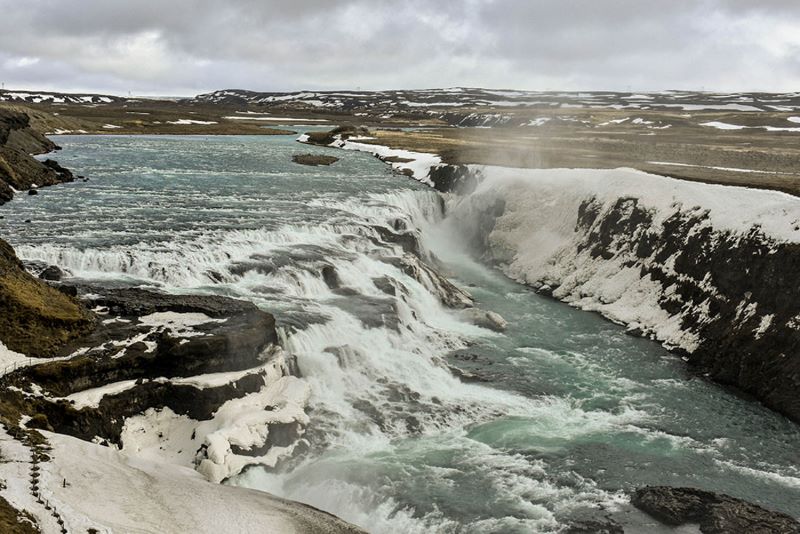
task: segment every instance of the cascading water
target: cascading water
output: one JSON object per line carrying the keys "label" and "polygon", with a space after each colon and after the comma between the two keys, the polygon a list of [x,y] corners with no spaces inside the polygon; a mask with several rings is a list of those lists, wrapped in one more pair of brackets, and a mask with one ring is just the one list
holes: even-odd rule
{"label": "cascading water", "polygon": [[[299,369],[312,391],[305,450],[276,470],[253,468],[229,482],[261,489],[317,506],[376,532],[550,532],[573,522],[612,515],[635,531],[659,532],[659,527],[627,506],[624,492],[642,484],[693,485],[726,492],[797,514],[800,490],[796,453],[788,445],[800,437],[797,427],[763,409],[683,373],[681,361],[649,341],[629,337],[616,325],[540,297],[471,259],[458,239],[459,228],[443,216],[438,195],[405,178],[394,176],[377,160],[361,153],[335,152],[343,160],[330,168],[306,168],[289,163],[296,146],[292,138],[62,137],[61,161],[93,181],[51,188],[3,207],[5,229],[22,258],[60,265],[76,276],[112,283],[158,286],[168,291],[216,293],[250,300],[276,314],[284,348],[296,357]],[[435,265],[473,295],[477,307],[498,312],[510,322],[503,335],[473,325],[460,307],[469,299],[429,266]]]}

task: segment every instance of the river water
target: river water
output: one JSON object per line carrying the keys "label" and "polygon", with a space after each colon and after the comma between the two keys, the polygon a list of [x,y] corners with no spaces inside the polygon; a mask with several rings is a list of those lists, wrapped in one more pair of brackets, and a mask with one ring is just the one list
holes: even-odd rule
{"label": "river water", "polygon": [[[631,508],[624,493],[643,484],[685,485],[723,492],[800,516],[800,428],[757,404],[688,374],[682,361],[653,342],[628,336],[622,327],[535,294],[469,257],[436,194],[363,153],[297,146],[293,136],[182,137],[178,136],[56,136],[59,162],[91,180],[42,189],[37,197],[24,195],[0,208],[0,235],[8,236],[21,257],[60,265],[77,277],[156,287],[170,291],[221,294],[248,299],[276,315],[285,349],[296,355],[301,373],[312,387],[307,450],[274,472],[256,467],[229,481],[314,505],[375,532],[554,532],[573,522],[611,517],[633,532],[670,532]],[[499,312],[510,324],[502,335],[474,325],[460,312],[440,305],[437,281],[411,275],[398,261],[404,252],[375,228],[403,228],[419,233],[424,251],[436,255],[449,279],[473,295],[478,308]],[[290,163],[292,154],[312,151],[342,158],[331,167],[306,167]],[[462,369],[480,381],[462,382],[447,367]]]}

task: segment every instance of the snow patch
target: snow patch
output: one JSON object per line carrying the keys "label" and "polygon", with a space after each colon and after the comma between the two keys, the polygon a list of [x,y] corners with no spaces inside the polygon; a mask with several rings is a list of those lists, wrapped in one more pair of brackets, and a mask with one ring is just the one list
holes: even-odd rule
{"label": "snow patch", "polygon": [[172,383],[205,387],[215,387],[252,373],[263,373],[264,385],[258,392],[225,402],[209,420],[197,421],[184,415],[179,415],[167,408],[161,410],[149,409],[143,414],[126,419],[121,436],[125,452],[150,461],[163,461],[186,466],[193,466],[211,481],[218,482],[240,473],[246,466],[254,464],[274,466],[279,459],[290,454],[296,444],[268,447],[263,454],[251,455],[234,453],[233,446],[245,450],[258,450],[269,442],[269,424],[296,424],[301,430],[309,423],[305,410],[310,394],[310,386],[304,381],[293,376],[285,376],[285,361],[281,352],[263,366],[241,373],[220,373],[182,379],[173,379]]}
{"label": "snow patch", "polygon": [[[166,527],[171,532],[215,533],[220,532],[260,532],[268,525],[269,532],[290,533],[303,531],[303,527],[335,532],[343,527],[343,522],[305,506],[276,498],[266,493],[231,486],[212,484],[190,468],[143,460],[111,448],[82,441],[72,437],[44,432],[52,448],[51,461],[41,463],[41,492],[44,498],[59,511],[69,532],[86,532],[92,528],[105,532],[164,532]],[[19,482],[27,484],[27,473],[20,473]],[[45,532],[60,532],[51,518],[54,527]],[[49,513],[41,508],[44,521]]]}
{"label": "snow patch", "polygon": [[115,395],[123,392],[135,387],[137,380],[134,379],[117,382],[94,388],[89,389],[74,393],[66,397],[67,400],[72,402],[77,410],[89,407],[94,408],[98,407],[103,397],[107,395]]}
{"label": "snow patch", "polygon": [[228,319],[214,319],[202,313],[157,312],[139,318],[139,322],[145,325],[157,327],[160,326],[166,326],[171,328],[176,331],[183,331],[192,327],[210,323],[224,323]]}
{"label": "snow patch", "polygon": [[338,148],[370,153],[382,159],[397,158],[403,161],[387,161],[398,172],[410,172],[413,178],[428,185],[433,186],[430,176],[431,169],[442,164],[441,157],[435,154],[418,152],[400,149],[395,149],[385,146],[358,142],[358,139],[366,139],[355,137],[344,141],[339,135],[337,140],[329,145]]}
{"label": "snow patch", "polygon": [[176,121],[168,121],[167,120],[168,124],[181,125],[206,125],[219,124],[215,121],[207,121],[187,119],[180,119]]}
{"label": "snow patch", "polygon": [[305,122],[330,122],[325,119],[292,118],[288,117],[271,117],[235,116],[226,116],[222,119],[235,120],[265,121],[279,121],[286,122],[284,121]]}
{"label": "snow patch", "polygon": [[710,122],[700,123],[701,126],[711,127],[722,130],[740,130],[745,129],[748,127],[739,125],[731,124],[723,122],[715,121],[708,121]]}

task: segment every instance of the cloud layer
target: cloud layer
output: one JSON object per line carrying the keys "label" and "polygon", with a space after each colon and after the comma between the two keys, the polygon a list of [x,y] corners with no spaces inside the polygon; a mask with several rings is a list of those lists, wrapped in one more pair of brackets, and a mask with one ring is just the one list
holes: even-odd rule
{"label": "cloud layer", "polygon": [[68,3],[61,0],[0,0],[0,79],[7,87],[139,94],[184,95],[224,88],[245,88],[258,90],[423,88],[456,86],[572,90],[633,90],[686,89],[800,91],[800,4],[795,0],[678,0],[670,2],[644,2],[640,0],[309,0],[240,0],[223,2],[207,0],[82,0]]}

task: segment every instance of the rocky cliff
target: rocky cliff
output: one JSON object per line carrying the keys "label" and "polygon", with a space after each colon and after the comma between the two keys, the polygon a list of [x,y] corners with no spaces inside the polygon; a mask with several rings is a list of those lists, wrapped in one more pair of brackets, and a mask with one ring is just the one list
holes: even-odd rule
{"label": "rocky cliff", "polygon": [[0,318],[0,341],[10,350],[33,357],[54,357],[66,343],[90,331],[93,324],[93,317],[76,299],[49,286],[27,272],[9,244],[0,239]]}
{"label": "rocky cliff", "polygon": [[598,312],[628,327],[632,333],[657,339],[683,356],[697,372],[715,381],[738,388],[794,420],[800,422],[800,330],[800,199],[782,193],[686,182],[630,170],[524,170],[493,167],[435,168],[430,177],[438,189],[463,193],[450,199],[449,210],[476,250],[515,279],[577,307]]}
{"label": "rocky cliff", "polygon": [[74,180],[73,174],[53,160],[48,159],[41,162],[31,156],[31,154],[43,154],[58,149],[57,145],[30,127],[30,120],[27,114],[0,108],[0,205],[12,199],[15,191],[21,191],[39,187],[53,185]]}

